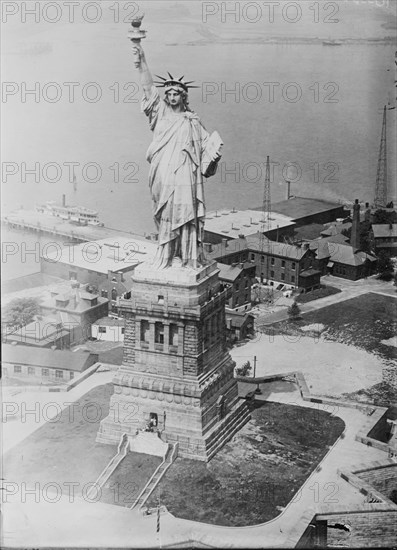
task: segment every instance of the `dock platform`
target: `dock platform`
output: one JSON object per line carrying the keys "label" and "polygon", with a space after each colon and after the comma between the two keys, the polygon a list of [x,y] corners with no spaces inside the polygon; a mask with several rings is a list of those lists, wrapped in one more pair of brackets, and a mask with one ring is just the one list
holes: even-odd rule
{"label": "dock platform", "polygon": [[2,216],[1,220],[2,224],[12,229],[19,229],[66,238],[77,243],[87,242],[110,238],[125,237],[123,238],[133,237],[139,240],[147,239],[146,235],[114,229],[105,226],[77,225],[73,225],[70,221],[50,215],[41,213],[34,211],[21,210]]}

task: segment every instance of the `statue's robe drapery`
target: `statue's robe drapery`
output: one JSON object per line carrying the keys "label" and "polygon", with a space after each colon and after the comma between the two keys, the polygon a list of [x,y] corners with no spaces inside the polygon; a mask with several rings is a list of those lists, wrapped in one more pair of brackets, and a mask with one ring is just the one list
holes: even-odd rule
{"label": "statue's robe drapery", "polygon": [[200,242],[202,237],[203,221],[205,215],[203,177],[204,168],[202,164],[203,155],[209,135],[195,113],[188,111],[177,113],[160,97],[157,89],[153,85],[149,99],[144,97],[142,101],[142,110],[148,116],[151,129],[154,133],[153,140],[147,152],[147,159],[150,163],[149,184],[153,205],[153,213],[158,232],[158,250],[155,262],[158,267],[167,267],[175,256],[181,256],[183,264],[191,263],[195,266],[200,257]]}

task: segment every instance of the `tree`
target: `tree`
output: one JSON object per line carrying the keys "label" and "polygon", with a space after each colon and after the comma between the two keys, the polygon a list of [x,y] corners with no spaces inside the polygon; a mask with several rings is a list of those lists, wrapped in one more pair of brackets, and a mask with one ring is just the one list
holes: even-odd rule
{"label": "tree", "polygon": [[235,371],[237,376],[245,377],[249,375],[252,369],[250,362],[251,361],[248,361],[241,366],[236,368]]}
{"label": "tree", "polygon": [[296,320],[300,317],[301,313],[301,310],[299,306],[295,300],[292,305],[288,308],[288,314],[291,320]]}
{"label": "tree", "polygon": [[394,210],[390,212],[387,211],[382,209],[378,209],[374,214],[373,219],[373,223],[376,224],[384,224],[397,223],[397,214]]}
{"label": "tree", "polygon": [[18,298],[13,300],[5,307],[4,314],[4,321],[11,326],[15,328],[23,327],[33,321],[35,316],[40,312],[40,308],[38,300],[34,298]]}
{"label": "tree", "polygon": [[378,274],[378,279],[386,281],[390,281],[393,277],[394,267],[392,262],[389,256],[385,251],[381,251],[378,256],[377,270]]}

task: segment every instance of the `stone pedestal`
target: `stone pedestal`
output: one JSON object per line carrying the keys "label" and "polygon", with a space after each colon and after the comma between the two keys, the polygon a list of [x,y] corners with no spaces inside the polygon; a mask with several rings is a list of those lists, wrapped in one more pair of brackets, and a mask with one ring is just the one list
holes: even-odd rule
{"label": "stone pedestal", "polygon": [[143,429],[150,423],[160,431],[162,439],[167,442],[179,441],[179,455],[202,460],[209,460],[234,434],[250,418],[245,402],[238,399],[237,384],[233,377],[234,363],[225,347],[225,292],[221,292],[216,262],[198,269],[175,267],[155,271],[144,263],[136,269],[133,276],[132,299],[120,301],[120,312],[126,319],[123,363],[114,378],[114,394],[111,398],[109,416],[102,421],[96,441],[113,444],[119,440],[122,433],[135,434],[138,429]]}

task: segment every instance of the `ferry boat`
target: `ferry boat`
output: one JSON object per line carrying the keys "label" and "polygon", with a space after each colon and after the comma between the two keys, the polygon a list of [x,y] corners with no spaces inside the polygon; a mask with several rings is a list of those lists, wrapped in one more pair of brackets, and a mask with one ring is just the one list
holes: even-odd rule
{"label": "ferry boat", "polygon": [[342,41],[333,39],[328,39],[330,40],[323,40],[323,45],[330,46],[338,46],[342,45]]}
{"label": "ferry boat", "polygon": [[71,222],[71,223],[81,225],[86,225],[103,226],[104,224],[99,220],[98,211],[81,206],[72,206],[66,205],[65,196],[63,196],[62,206],[54,201],[47,201],[45,204],[36,206],[36,210],[39,212],[52,215]]}

